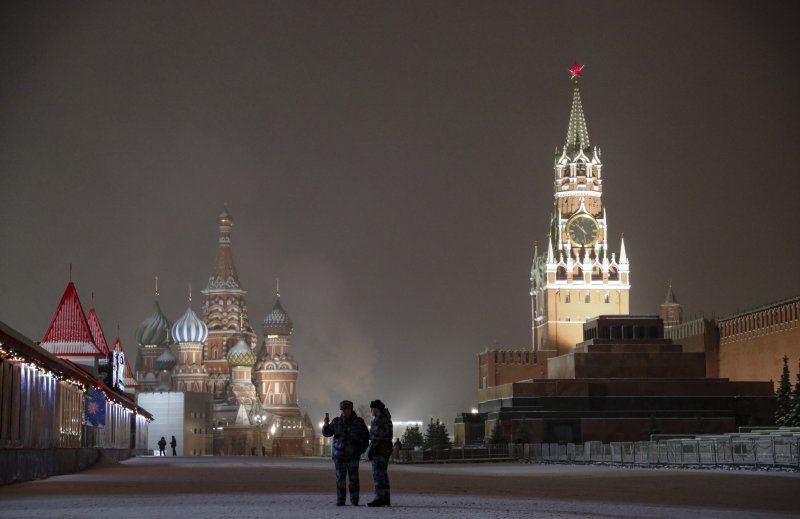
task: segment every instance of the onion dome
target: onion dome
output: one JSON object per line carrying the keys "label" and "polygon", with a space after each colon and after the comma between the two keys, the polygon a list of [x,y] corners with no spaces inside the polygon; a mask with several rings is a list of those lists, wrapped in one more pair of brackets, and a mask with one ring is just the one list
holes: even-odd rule
{"label": "onion dome", "polygon": [[137,342],[143,346],[168,346],[171,342],[170,327],[171,325],[169,321],[164,315],[160,308],[158,301],[155,301],[153,310],[150,314],[138,327],[136,333]]}
{"label": "onion dome", "polygon": [[291,319],[282,306],[280,302],[280,298],[279,295],[272,310],[264,319],[263,326],[264,335],[290,335],[293,330],[293,324]]}
{"label": "onion dome", "polygon": [[175,323],[172,328],[172,334],[176,342],[181,343],[204,343],[208,335],[208,327],[193,311],[190,305],[185,312]]}
{"label": "onion dome", "polygon": [[160,356],[156,358],[155,362],[155,366],[160,370],[164,370],[169,371],[173,369],[177,362],[176,358],[169,348],[166,348]]}
{"label": "onion dome", "polygon": [[239,340],[235,346],[229,350],[227,357],[228,362],[231,367],[239,366],[252,367],[255,363],[257,359],[256,353],[250,349],[243,336]]}

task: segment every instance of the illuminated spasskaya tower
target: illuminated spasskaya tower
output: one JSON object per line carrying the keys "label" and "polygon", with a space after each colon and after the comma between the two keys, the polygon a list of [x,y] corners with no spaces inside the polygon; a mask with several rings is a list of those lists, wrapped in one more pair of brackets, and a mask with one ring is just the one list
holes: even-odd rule
{"label": "illuminated spasskaya tower", "polygon": [[629,314],[630,264],[626,253],[624,239],[620,237],[618,253],[611,250],[608,217],[602,201],[604,174],[600,148],[591,146],[578,83],[583,67],[576,64],[569,70],[575,85],[565,144],[556,153],[553,169],[554,201],[546,248],[535,248],[531,274],[532,338],[537,363],[546,363],[546,359],[569,351],[583,340],[583,325],[587,318],[607,314]]}

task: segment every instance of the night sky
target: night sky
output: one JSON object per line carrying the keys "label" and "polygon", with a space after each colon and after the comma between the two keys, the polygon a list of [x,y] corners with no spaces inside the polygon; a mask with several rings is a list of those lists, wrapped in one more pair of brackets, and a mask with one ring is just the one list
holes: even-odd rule
{"label": "night sky", "polygon": [[152,308],[154,275],[160,276],[161,306],[173,322],[187,305],[187,284],[204,289],[217,251],[217,217],[226,202],[234,218],[233,251],[255,329],[273,306],[275,277],[281,278],[282,303],[295,322],[292,350],[300,364],[299,400],[315,419],[345,397],[359,404],[382,398],[397,420],[451,418],[476,404],[478,351],[530,348],[529,276],[534,240],[545,241],[552,205],[553,150],[564,142],[573,92],[567,70],[574,60],[586,65],[581,90],[590,138],[603,152],[604,198],[614,252],[623,232],[631,265],[631,313],[657,313],[670,279],[686,316],[728,314],[800,294],[800,234],[798,230],[798,34],[793,16],[778,2],[423,2],[4,2],[0,12],[0,320],[40,341],[68,280],[68,264],[87,312],[93,300],[109,341],[119,332],[130,356],[136,356],[135,329]]}

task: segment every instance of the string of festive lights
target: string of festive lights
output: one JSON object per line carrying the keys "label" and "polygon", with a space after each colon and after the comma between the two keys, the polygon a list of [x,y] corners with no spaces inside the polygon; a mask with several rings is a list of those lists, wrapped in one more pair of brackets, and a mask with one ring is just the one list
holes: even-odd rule
{"label": "string of festive lights", "polygon": [[98,385],[92,388],[84,383],[60,372],[54,370],[42,363],[18,353],[3,343],[0,343],[0,359],[19,363],[26,367],[40,374],[53,377],[55,379],[67,383],[76,387],[83,393],[88,394],[91,390],[95,389],[103,391],[105,397],[109,402],[127,412],[133,413],[137,417],[141,416],[151,423],[152,419],[138,412],[138,409],[129,403],[114,397],[114,393],[105,391],[102,386]]}
{"label": "string of festive lights", "polygon": [[75,386],[85,393],[88,391],[88,387],[82,382],[57,371],[52,370],[43,364],[27,357],[23,356],[8,348],[4,344],[0,343],[0,359],[18,362],[31,369],[41,374],[51,376],[57,380],[65,382]]}

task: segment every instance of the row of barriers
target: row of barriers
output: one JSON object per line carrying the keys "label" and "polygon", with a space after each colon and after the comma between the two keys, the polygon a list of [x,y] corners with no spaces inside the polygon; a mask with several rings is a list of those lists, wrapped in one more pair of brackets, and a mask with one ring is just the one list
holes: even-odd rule
{"label": "row of barriers", "polygon": [[605,444],[598,442],[587,442],[583,444],[542,444],[510,445],[511,457],[522,461],[539,462],[612,463],[610,464],[695,466],[700,465],[763,466],[800,468],[800,437],[741,437],[739,438],[706,438],[665,440],[661,441],[623,442]]}
{"label": "row of barriers", "polygon": [[411,450],[403,449],[393,455],[393,461],[399,463],[428,463],[515,460],[528,463],[602,463],[645,466],[711,466],[784,467],[800,469],[800,436],[743,436],[736,437],[676,439],[656,441],[602,443],[598,442],[588,442],[581,444],[560,444],[554,443],[532,444],[507,444],[434,450]]}

